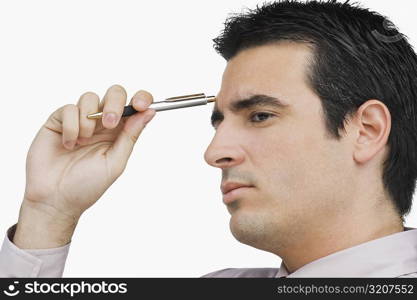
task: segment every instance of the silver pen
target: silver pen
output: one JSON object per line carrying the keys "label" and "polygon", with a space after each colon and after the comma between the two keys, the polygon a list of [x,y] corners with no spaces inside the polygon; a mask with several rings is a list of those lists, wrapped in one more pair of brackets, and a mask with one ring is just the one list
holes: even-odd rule
{"label": "silver pen", "polygon": [[[181,96],[171,97],[159,102],[154,102],[148,107],[150,108],[159,111],[169,110],[188,107],[196,106],[200,105],[204,105],[208,103],[216,101],[215,96],[206,96],[203,92],[198,94],[187,95]],[[124,109],[122,116],[129,116],[137,112],[132,105],[126,105]],[[98,119],[102,118],[103,112],[99,112],[87,115],[87,119]]]}

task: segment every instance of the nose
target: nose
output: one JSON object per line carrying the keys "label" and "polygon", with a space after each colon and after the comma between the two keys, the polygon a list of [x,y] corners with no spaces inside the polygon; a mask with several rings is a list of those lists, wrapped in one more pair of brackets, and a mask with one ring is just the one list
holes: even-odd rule
{"label": "nose", "polygon": [[214,167],[225,169],[241,164],[244,160],[244,153],[238,141],[238,137],[229,134],[224,130],[220,131],[219,128],[216,133],[211,142],[207,148],[204,154],[204,158],[206,162],[210,165]]}

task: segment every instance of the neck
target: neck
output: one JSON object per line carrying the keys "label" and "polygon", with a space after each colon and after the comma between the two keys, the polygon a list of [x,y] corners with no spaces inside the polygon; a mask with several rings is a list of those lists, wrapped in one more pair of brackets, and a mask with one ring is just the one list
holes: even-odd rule
{"label": "neck", "polygon": [[342,250],[376,239],[405,230],[401,221],[395,214],[378,214],[373,218],[362,218],[360,221],[360,216],[356,215],[357,218],[352,217],[352,214],[346,216],[341,220],[333,222],[331,226],[320,228],[315,228],[314,232],[309,232],[299,239],[299,242],[289,247],[280,250],[278,254],[282,259],[290,274],[306,264],[323,257]]}

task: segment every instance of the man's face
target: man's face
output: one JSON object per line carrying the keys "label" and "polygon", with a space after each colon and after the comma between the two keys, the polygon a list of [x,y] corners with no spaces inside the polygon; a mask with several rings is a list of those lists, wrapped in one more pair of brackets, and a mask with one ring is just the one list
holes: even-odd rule
{"label": "man's face", "polygon": [[[242,51],[229,61],[223,75],[221,89],[217,96],[215,108],[219,113],[214,114],[216,132],[204,156],[208,164],[222,169],[222,182],[237,182],[255,186],[240,190],[235,196],[227,201],[227,209],[231,215],[230,228],[234,237],[243,243],[268,251],[275,252],[292,245],[301,239],[312,238],[317,231],[323,232],[331,224],[337,226],[337,216],[346,211],[349,206],[348,200],[355,187],[350,187],[353,162],[350,149],[346,141],[331,139],[326,133],[321,103],[319,98],[308,85],[306,76],[311,52],[304,44],[289,42],[251,48]],[[248,99],[255,95],[265,95],[254,100],[278,98],[284,106],[264,105],[231,110],[231,104],[240,100]]]}

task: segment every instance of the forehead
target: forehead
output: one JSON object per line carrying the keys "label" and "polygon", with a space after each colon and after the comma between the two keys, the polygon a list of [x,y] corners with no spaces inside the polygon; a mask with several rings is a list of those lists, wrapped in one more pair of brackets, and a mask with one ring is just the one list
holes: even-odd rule
{"label": "forehead", "polygon": [[223,75],[221,88],[218,94],[215,109],[222,110],[222,107],[228,103],[240,99],[246,99],[252,95],[261,94],[267,95],[292,102],[301,96],[299,95],[309,90],[306,74],[308,66],[311,60],[312,54],[310,47],[303,43],[287,42],[280,42],[272,44],[254,47],[243,50],[230,60],[228,62]]}

